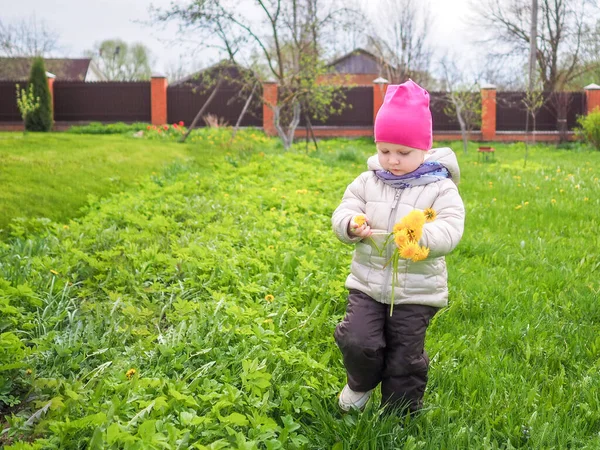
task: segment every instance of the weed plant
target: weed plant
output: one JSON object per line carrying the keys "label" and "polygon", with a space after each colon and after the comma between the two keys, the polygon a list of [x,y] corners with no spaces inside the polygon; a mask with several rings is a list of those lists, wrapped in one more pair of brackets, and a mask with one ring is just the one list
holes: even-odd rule
{"label": "weed plant", "polygon": [[378,393],[364,412],[339,413],[336,397],[346,378],[332,335],[345,310],[345,281],[353,249],[334,239],[329,220],[348,183],[363,170],[374,145],[365,140],[320,142],[319,150],[284,152],[261,135],[249,136],[227,150],[224,132],[199,137],[194,144],[214,151],[216,159],[176,164],[125,192],[92,202],[85,216],[62,225],[45,220],[34,234],[19,233],[0,245],[0,330],[2,334],[0,402],[4,416],[0,441],[9,449],[55,448],[340,449],[596,449],[600,447],[600,338],[598,208],[600,153],[567,151],[540,146],[532,147],[524,170],[522,145],[497,145],[494,162],[480,163],[473,147],[467,155],[457,151],[462,170],[461,192],[468,212],[465,235],[457,250],[447,258],[450,276],[450,305],[433,319],[426,345],[432,360],[424,411],[405,419],[378,410]]}

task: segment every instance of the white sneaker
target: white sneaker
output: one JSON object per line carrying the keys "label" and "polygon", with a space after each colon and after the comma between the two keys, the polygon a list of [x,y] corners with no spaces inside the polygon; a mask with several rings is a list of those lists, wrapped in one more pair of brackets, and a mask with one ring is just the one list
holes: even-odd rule
{"label": "white sneaker", "polygon": [[340,408],[344,411],[348,411],[352,408],[362,410],[366,404],[372,394],[372,390],[365,392],[358,392],[354,391],[346,384],[342,390],[339,396],[339,404]]}

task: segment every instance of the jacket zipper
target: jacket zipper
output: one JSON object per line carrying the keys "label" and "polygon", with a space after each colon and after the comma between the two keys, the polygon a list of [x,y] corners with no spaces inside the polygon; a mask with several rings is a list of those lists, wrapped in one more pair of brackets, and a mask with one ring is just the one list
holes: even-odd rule
{"label": "jacket zipper", "polygon": [[[382,300],[384,300],[391,295],[392,266],[390,262],[386,268],[385,280],[382,289]],[[401,190],[396,190],[396,191],[388,221],[388,233],[392,231],[395,224],[394,219],[396,215],[395,212],[398,205],[401,193]],[[392,245],[388,244],[386,247],[386,261],[389,261],[393,254]],[[390,302],[394,300],[390,298]]]}

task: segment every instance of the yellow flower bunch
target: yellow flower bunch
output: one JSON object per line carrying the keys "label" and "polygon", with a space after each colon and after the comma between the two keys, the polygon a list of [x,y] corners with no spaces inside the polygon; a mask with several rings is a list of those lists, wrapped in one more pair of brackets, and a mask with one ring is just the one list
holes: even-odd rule
{"label": "yellow flower bunch", "polygon": [[394,241],[398,249],[398,255],[404,259],[409,259],[415,262],[423,260],[429,255],[429,249],[418,245],[418,241],[422,238],[423,227],[426,222],[430,222],[435,219],[436,215],[435,211],[430,208],[424,211],[413,210],[394,226],[393,231]]}
{"label": "yellow flower bunch", "polygon": [[429,208],[423,211],[417,210],[413,210],[394,225],[392,232],[386,241],[386,244],[392,237],[396,248],[388,264],[391,262],[393,270],[392,287],[392,301],[390,307],[390,316],[392,315],[394,305],[393,301],[394,297],[394,290],[398,272],[398,259],[400,258],[416,262],[421,261],[427,258],[429,254],[429,248],[419,245],[418,243],[422,236],[425,223],[432,222],[438,216],[433,209]]}

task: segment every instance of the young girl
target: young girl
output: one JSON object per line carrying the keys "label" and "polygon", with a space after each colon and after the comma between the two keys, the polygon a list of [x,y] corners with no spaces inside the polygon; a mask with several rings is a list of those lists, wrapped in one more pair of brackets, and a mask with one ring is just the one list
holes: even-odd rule
{"label": "young girl", "polygon": [[[332,218],[333,229],[342,242],[356,245],[346,286],[349,290],[348,303],[345,317],[335,330],[335,339],[342,353],[348,381],[339,395],[339,405],[344,411],[363,408],[375,387],[381,382],[382,404],[416,411],[421,408],[427,380],[429,360],[424,348],[425,334],[430,321],[438,309],[447,305],[448,295],[446,263],[444,256],[456,247],[463,234],[465,210],[457,186],[460,174],[456,157],[450,148],[432,149],[432,123],[428,92],[410,80],[404,84],[388,86],[383,104],[376,117],[374,129],[377,154],[368,159],[368,171],[363,173],[350,184]],[[394,249],[393,241],[381,252],[382,236],[392,232],[393,226],[414,209],[423,210],[431,207],[437,214],[435,220],[425,224],[419,244],[429,248],[429,256],[419,263],[400,259],[395,273],[389,261]],[[390,303],[394,303],[393,313],[390,317]],[[397,277],[393,284],[394,272]]]}

